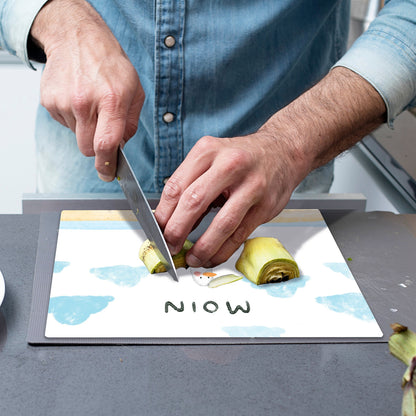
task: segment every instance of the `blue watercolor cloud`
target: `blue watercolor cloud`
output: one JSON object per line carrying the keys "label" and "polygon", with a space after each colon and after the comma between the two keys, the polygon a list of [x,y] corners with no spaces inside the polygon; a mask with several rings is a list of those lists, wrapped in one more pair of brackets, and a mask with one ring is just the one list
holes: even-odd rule
{"label": "blue watercolor cloud", "polygon": [[276,327],[254,326],[240,327],[234,326],[229,327],[223,327],[222,329],[231,337],[281,337],[286,331],[282,328]]}
{"label": "blue watercolor cloud", "polygon": [[70,262],[66,261],[55,261],[54,265],[54,269],[53,272],[55,273],[59,273],[63,271],[63,269],[70,265]]}
{"label": "blue watercolor cloud", "polygon": [[149,273],[146,267],[134,267],[126,265],[117,265],[113,266],[98,268],[93,268],[89,271],[94,274],[98,278],[102,280],[106,280],[111,282],[119,286],[124,287],[132,287],[138,284],[139,280],[149,274]]}
{"label": "blue watercolor cloud", "polygon": [[282,298],[288,298],[294,296],[297,290],[298,290],[306,285],[306,282],[311,278],[308,276],[302,276],[299,278],[295,278],[285,282],[264,284],[265,285],[255,285],[254,283],[247,281],[251,284],[253,288],[266,291],[268,295],[275,297]]}
{"label": "blue watercolor cloud", "polygon": [[48,313],[52,313],[54,317],[59,323],[69,325],[78,325],[86,321],[91,315],[99,312],[106,308],[110,302],[114,300],[114,297],[110,296],[60,296],[50,298]]}
{"label": "blue watercolor cloud", "polygon": [[324,267],[325,266],[334,272],[343,274],[346,277],[350,279],[353,279],[353,277],[346,263],[342,263],[335,262],[331,263],[324,263]]}
{"label": "blue watercolor cloud", "polygon": [[359,319],[368,321],[373,319],[373,315],[366,302],[363,296],[359,293],[347,293],[345,294],[335,295],[323,297],[317,297],[316,300],[318,303],[323,305],[327,307],[331,310],[340,313],[346,313],[355,317]]}

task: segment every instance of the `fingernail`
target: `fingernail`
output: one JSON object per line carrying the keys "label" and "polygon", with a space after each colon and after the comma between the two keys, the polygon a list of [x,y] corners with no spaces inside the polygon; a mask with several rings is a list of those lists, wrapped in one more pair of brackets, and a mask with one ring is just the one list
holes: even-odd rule
{"label": "fingernail", "polygon": [[188,254],[190,255],[187,255],[186,260],[187,264],[191,267],[201,267],[202,265],[202,264],[201,260],[192,254]]}
{"label": "fingernail", "polygon": [[109,182],[113,181],[114,177],[112,177],[114,176],[104,175],[100,173],[98,173],[98,177],[103,181],[105,182]]}
{"label": "fingernail", "polygon": [[179,251],[175,246],[171,246],[171,245],[167,243],[169,251],[169,252],[173,257],[174,255],[179,253]]}

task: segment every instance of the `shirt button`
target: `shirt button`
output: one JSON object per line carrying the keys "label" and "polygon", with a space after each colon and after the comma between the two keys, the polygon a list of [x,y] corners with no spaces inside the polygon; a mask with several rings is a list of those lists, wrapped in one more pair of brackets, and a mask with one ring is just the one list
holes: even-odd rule
{"label": "shirt button", "polygon": [[170,112],[166,112],[163,116],[163,121],[166,123],[171,123],[174,119],[174,114]]}
{"label": "shirt button", "polygon": [[167,177],[163,179],[163,182],[165,186],[168,181],[170,177]]}
{"label": "shirt button", "polygon": [[176,45],[176,40],[173,36],[169,35],[170,36],[166,36],[164,40],[164,43],[166,47],[171,48]]}

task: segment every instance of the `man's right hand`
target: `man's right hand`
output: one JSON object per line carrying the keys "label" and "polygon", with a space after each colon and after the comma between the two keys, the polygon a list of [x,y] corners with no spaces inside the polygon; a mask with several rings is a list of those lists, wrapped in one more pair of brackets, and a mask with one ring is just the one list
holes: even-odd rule
{"label": "man's right hand", "polygon": [[31,28],[31,35],[34,40],[45,52],[47,60],[41,81],[41,104],[48,110],[52,117],[75,133],[80,151],[86,156],[96,156],[95,164],[99,177],[105,181],[113,181],[116,170],[118,146],[132,137],[136,132],[140,113],[145,97],[137,72],[109,28],[91,5],[84,0],[50,0],[39,12]]}

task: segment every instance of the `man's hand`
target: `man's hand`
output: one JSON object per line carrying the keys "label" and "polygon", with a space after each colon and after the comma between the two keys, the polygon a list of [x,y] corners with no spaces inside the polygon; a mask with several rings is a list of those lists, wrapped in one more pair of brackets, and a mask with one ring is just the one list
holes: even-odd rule
{"label": "man's hand", "polygon": [[185,239],[213,202],[222,196],[226,202],[216,215],[206,231],[187,254],[187,263],[194,267],[211,267],[226,261],[257,226],[276,216],[286,205],[294,189],[310,171],[324,164],[354,144],[384,121],[386,110],[384,102],[375,89],[360,76],[345,68],[335,68],[321,82],[269,119],[261,129],[254,134],[243,137],[220,139],[206,136],[196,144],[165,186],[155,215],[162,228],[172,254],[177,254]]}
{"label": "man's hand", "polygon": [[96,156],[95,164],[100,178],[106,181],[114,180],[117,161],[117,148],[133,136],[136,132],[141,109],[144,101],[144,93],[137,73],[116,39],[108,27],[95,10],[84,0],[51,0],[41,9],[31,28],[31,36],[38,45],[44,49],[47,59],[41,82],[41,104],[48,110],[52,117],[75,133],[80,151],[87,156]]}
{"label": "man's hand", "polygon": [[184,239],[215,200],[221,198],[226,201],[207,230],[194,245],[187,259],[188,264],[195,267],[202,266],[211,267],[228,259],[258,225],[268,221],[280,212],[289,200],[292,191],[309,170],[291,139],[282,137],[278,141],[264,129],[246,137],[224,138],[205,137],[198,141],[184,161],[167,182],[155,215],[164,232],[167,242],[172,253],[177,253],[183,245]]}

